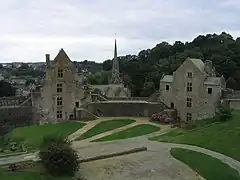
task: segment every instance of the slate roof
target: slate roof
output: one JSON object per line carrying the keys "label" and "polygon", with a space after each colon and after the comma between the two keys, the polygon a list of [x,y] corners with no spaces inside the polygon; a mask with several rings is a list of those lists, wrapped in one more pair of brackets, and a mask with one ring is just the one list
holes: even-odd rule
{"label": "slate roof", "polygon": [[106,85],[91,85],[91,88],[94,89],[99,89],[103,94],[107,93],[110,89],[114,91],[114,94],[115,92],[117,97],[120,93],[122,89],[123,88],[124,88],[123,84],[108,84]]}
{"label": "slate roof", "polygon": [[161,80],[161,82],[164,82],[169,83],[173,82],[173,76],[171,75],[165,75]]}
{"label": "slate roof", "polygon": [[205,72],[205,69],[204,71],[205,66],[204,62],[200,59],[189,58],[189,59],[201,72]]}
{"label": "slate roof", "polygon": [[205,80],[204,85],[220,85],[221,83],[221,77],[209,77]]}

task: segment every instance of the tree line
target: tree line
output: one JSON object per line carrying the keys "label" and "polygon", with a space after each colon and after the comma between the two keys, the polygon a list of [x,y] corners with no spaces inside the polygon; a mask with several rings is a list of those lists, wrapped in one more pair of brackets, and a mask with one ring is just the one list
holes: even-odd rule
{"label": "tree line", "polygon": [[[183,62],[187,57],[198,58],[202,59],[203,61],[211,59],[216,70],[217,75],[224,75],[227,81],[227,87],[235,89],[240,89],[240,38],[235,39],[229,34],[224,32],[220,34],[214,34],[200,35],[191,42],[185,42],[177,41],[171,45],[167,42],[161,42],[151,49],[142,50],[136,55],[129,55],[118,57],[120,65],[120,70],[125,83],[131,90],[133,96],[148,96],[159,88],[159,84],[161,77],[165,74],[172,74]],[[112,60],[107,60],[103,62],[102,67],[103,71],[95,73],[89,76],[90,83],[97,84],[106,84],[112,67]]]}

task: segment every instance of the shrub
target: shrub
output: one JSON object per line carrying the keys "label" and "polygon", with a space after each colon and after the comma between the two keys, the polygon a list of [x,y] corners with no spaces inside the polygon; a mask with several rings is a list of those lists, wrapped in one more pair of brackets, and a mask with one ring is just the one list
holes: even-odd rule
{"label": "shrub", "polygon": [[49,174],[57,176],[68,175],[74,175],[77,170],[78,170],[79,166],[78,160],[78,156],[75,150],[71,147],[71,143],[65,139],[61,136],[50,135],[43,138],[43,141],[40,148],[39,156],[41,160],[41,162],[43,166]]}
{"label": "shrub", "polygon": [[172,119],[167,116],[168,115],[163,114],[155,113],[157,114],[153,114],[151,117],[152,122],[153,121],[157,121],[163,123],[167,123],[168,124],[172,122]]}
{"label": "shrub", "polygon": [[229,107],[222,104],[220,104],[218,108],[218,110],[217,114],[220,121],[226,121],[231,119],[232,117],[232,109]]}

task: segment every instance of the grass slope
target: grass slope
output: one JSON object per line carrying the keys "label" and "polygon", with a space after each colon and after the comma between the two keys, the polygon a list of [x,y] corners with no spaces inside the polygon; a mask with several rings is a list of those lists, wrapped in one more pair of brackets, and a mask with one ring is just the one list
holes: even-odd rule
{"label": "grass slope", "polygon": [[93,141],[96,142],[109,141],[123,139],[135,137],[152,133],[160,130],[160,128],[149,124],[141,124],[125,130],[112,134],[108,136],[101,138]]}
{"label": "grass slope", "polygon": [[65,123],[53,124],[47,124],[39,126],[35,125],[21,128],[14,129],[11,133],[7,135],[11,140],[17,142],[21,141],[25,141],[27,143],[27,147],[30,147],[31,149],[35,149],[39,148],[40,145],[44,136],[52,134],[59,134],[65,137],[66,137],[84,126],[85,125],[84,123],[72,122],[63,122]]}
{"label": "grass slope", "polygon": [[89,138],[102,133],[118,128],[125,126],[132,123],[136,122],[135,120],[127,119],[121,119],[117,120],[112,120],[101,122],[93,127],[93,128],[81,135],[77,140],[81,140]]}
{"label": "grass slope", "polygon": [[47,175],[42,172],[41,172],[34,170],[25,171],[17,172],[7,172],[7,169],[0,169],[0,179],[3,180],[73,180],[73,178],[71,177],[54,177]]}
{"label": "grass slope", "polygon": [[213,150],[214,151],[222,153],[232,157],[240,161],[240,142],[239,144],[240,138],[240,111],[235,110],[233,113],[233,119],[229,121],[216,123],[209,126],[189,131],[181,129],[178,129],[157,137],[151,138],[151,140],[176,143],[194,145],[202,147]]}
{"label": "grass slope", "polygon": [[210,156],[197,152],[189,150],[177,148],[175,149],[171,149],[171,155],[175,158],[181,161],[186,164],[200,175],[207,180],[240,180],[240,177],[237,171],[221,161],[220,160]]}

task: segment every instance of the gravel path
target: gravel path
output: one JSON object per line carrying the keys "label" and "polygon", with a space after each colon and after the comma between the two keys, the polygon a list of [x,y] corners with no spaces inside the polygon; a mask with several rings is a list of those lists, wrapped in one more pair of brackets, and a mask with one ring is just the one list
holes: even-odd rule
{"label": "gravel path", "polygon": [[106,180],[104,179],[119,180],[130,180],[134,179],[145,180],[157,180],[161,179],[166,180],[197,180],[202,178],[192,170],[186,165],[173,158],[170,154],[169,148],[160,144],[153,142],[153,143],[149,141],[145,138],[135,138],[137,139],[132,139],[109,142],[97,143],[90,144],[84,147],[75,147],[78,151],[80,156],[84,154],[84,157],[93,157],[93,156],[125,151],[131,149],[145,146],[149,149],[145,152],[141,152],[133,154],[102,160],[84,163],[81,164],[81,172],[87,179]]}
{"label": "gravel path", "polygon": [[235,169],[240,173],[240,162],[233,159],[222,154],[213,151],[198,147],[194,146],[177,144],[166,143],[162,143],[148,140],[147,137],[139,137],[137,138],[129,139],[110,142],[92,143],[85,147],[79,146],[75,143],[75,147],[78,151],[80,156],[84,154],[84,157],[92,157],[96,155],[106,154],[125,151],[130,149],[142,147],[147,147],[149,151],[123,156],[90,162],[81,164],[81,170],[88,179],[95,179],[99,180],[106,179],[118,180],[123,179],[137,179],[144,180],[142,179],[157,180],[162,179],[166,180],[170,179],[179,180],[186,179],[197,180],[203,178],[198,175],[194,172],[187,166],[179,161],[173,158],[170,154],[170,148],[183,148],[192,150],[204,153],[212,156],[219,159],[230,166]]}
{"label": "gravel path", "polygon": [[[107,159],[84,163],[82,163],[80,172],[88,179],[101,180],[111,179],[112,180],[131,180],[135,179],[144,180],[197,180],[204,179],[186,165],[170,156],[170,148],[183,148],[203,153],[219,159],[230,166],[235,169],[240,173],[240,162],[234,159],[222,154],[206,149],[194,146],[180,144],[164,143],[153,141],[149,141],[147,138],[164,133],[172,129],[168,126],[164,126],[151,123],[145,118],[130,118],[138,121],[132,124],[107,132],[103,133],[83,141],[74,141],[73,146],[78,152],[80,157],[84,158],[88,158],[106,154],[111,154],[141,147],[147,147],[148,151]],[[157,132],[148,135],[130,139],[107,142],[90,142],[90,141],[139,124],[152,124],[161,128],[161,130]],[[102,118],[88,122],[86,126],[72,134],[69,138],[70,140],[74,140],[100,122],[113,119],[128,119],[130,117],[114,118]],[[32,156],[24,155],[0,159],[0,164],[19,162],[28,159],[34,159],[34,155],[30,154]]]}
{"label": "gravel path", "polygon": [[[149,122],[149,118],[141,117],[106,117],[102,118],[99,118],[99,119],[87,122],[85,126],[74,133],[68,137],[70,141],[71,140],[72,141],[76,139],[99,123],[105,121],[111,120],[126,119],[133,119],[137,121],[135,122],[130,124],[113,130],[102,133],[87,139],[81,141],[81,144],[85,144],[90,142],[91,141],[98,139],[105,136],[110,135],[117,132],[133,127],[137,125],[144,124],[149,124],[160,127],[162,131],[162,129],[167,130],[165,129],[170,129],[170,126],[168,125],[162,125]],[[155,133],[158,135],[160,131]]]}

